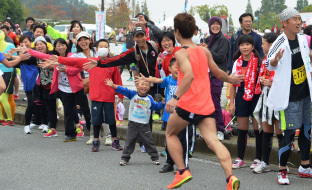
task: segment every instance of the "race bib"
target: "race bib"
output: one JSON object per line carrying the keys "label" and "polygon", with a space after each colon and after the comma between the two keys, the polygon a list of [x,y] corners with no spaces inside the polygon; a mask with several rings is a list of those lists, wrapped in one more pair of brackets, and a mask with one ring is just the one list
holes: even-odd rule
{"label": "race bib", "polygon": [[302,66],[296,69],[293,69],[292,71],[294,82],[297,86],[298,85],[304,82],[307,78],[306,74],[305,67],[303,64]]}

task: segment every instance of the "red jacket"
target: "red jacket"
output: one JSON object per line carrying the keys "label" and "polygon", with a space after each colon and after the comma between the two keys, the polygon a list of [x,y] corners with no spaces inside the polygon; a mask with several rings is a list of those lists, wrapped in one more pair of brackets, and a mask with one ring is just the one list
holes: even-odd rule
{"label": "red jacket", "polygon": [[279,29],[277,28],[279,27],[272,27],[271,32],[274,32],[274,28],[276,28],[276,33],[277,33]]}
{"label": "red jacket", "polygon": [[[114,84],[122,86],[122,81],[119,69],[118,67],[114,67],[102,68],[96,67],[90,70],[89,71],[89,99],[93,101],[106,102],[115,102],[115,89],[112,88],[106,85],[105,79],[109,78],[113,80]],[[78,65],[82,65],[84,63],[89,62],[89,58],[73,58],[67,59],[62,57],[58,57],[58,62],[62,64],[70,64],[70,65],[74,63]],[[123,98],[123,95],[119,94],[118,93],[119,98]],[[96,60],[100,60],[99,56],[98,58],[91,58]]]}

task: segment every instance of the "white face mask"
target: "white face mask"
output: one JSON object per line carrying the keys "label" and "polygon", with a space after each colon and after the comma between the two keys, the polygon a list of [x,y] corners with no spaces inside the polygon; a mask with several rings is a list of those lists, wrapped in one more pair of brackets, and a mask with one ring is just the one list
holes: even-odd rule
{"label": "white face mask", "polygon": [[108,55],[109,49],[107,48],[98,48],[98,55],[101,57],[106,57]]}

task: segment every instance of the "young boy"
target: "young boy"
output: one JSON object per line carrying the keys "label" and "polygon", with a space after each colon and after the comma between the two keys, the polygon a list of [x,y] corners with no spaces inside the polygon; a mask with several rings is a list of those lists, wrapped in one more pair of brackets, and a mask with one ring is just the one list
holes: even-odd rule
{"label": "young boy", "polygon": [[[142,74],[141,77],[136,77],[136,82],[139,81],[145,81],[155,83],[159,83],[161,88],[166,88],[165,95],[166,100],[165,102],[167,103],[177,91],[177,84],[178,72],[177,63],[175,58],[170,59],[170,63],[168,68],[171,73],[172,76],[162,77],[164,78],[157,78],[153,77],[145,78]],[[185,137],[187,133],[189,137],[189,132],[193,133],[192,132],[192,128],[193,126],[191,123],[187,128],[179,133],[178,137],[183,146],[183,155],[185,162],[186,165],[188,165],[188,150],[187,146],[188,142],[188,138]],[[162,173],[166,173],[174,170],[173,169],[174,162],[171,157],[169,153],[165,142],[165,150],[163,154],[166,156],[166,164],[161,168],[159,172]],[[165,127],[165,129],[167,124],[170,114],[164,110],[163,116],[162,119]],[[195,131],[195,126],[194,129]]]}
{"label": "young boy", "polygon": [[163,109],[165,101],[163,100],[162,102],[156,103],[151,96],[147,94],[150,88],[150,83],[148,82],[140,81],[137,85],[136,83],[137,92],[128,89],[117,85],[113,83],[112,79],[106,78],[106,84],[116,90],[117,92],[126,96],[130,99],[129,114],[129,120],[128,129],[125,142],[125,148],[122,155],[120,165],[122,166],[126,166],[130,159],[133,152],[135,148],[135,144],[138,137],[143,141],[145,147],[147,152],[151,157],[152,160],[155,165],[160,165],[158,160],[159,156],[155,145],[153,141],[152,134],[149,125],[149,119],[151,114],[151,110],[158,110]]}
{"label": "young boy", "polygon": [[[117,138],[117,133],[115,117],[114,112],[115,94],[115,90],[105,85],[105,79],[109,78],[119,85],[122,85],[122,82],[118,67],[111,67],[109,68],[102,68],[92,69],[89,71],[90,79],[89,83],[90,88],[89,97],[91,101],[91,113],[94,136],[92,151],[94,152],[98,152],[100,146],[99,135],[102,122],[108,124],[111,132],[113,142],[112,145],[112,149],[117,150],[122,150],[123,148],[121,147]],[[101,59],[109,57],[109,44],[106,39],[102,39],[97,42],[97,51]],[[123,96],[118,93],[119,99],[122,103]],[[104,109],[104,115],[102,114]]]}

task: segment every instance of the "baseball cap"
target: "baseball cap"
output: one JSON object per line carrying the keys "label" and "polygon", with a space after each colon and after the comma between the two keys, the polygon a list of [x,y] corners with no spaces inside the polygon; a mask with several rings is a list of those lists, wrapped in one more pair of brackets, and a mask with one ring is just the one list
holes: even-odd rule
{"label": "baseball cap", "polygon": [[141,27],[135,27],[133,32],[133,36],[135,36],[140,33],[144,34],[145,36],[146,34],[145,30]]}
{"label": "baseball cap", "polygon": [[76,39],[78,42],[81,37],[85,37],[89,39],[91,38],[91,35],[88,33],[83,31],[81,32],[76,36]]}

